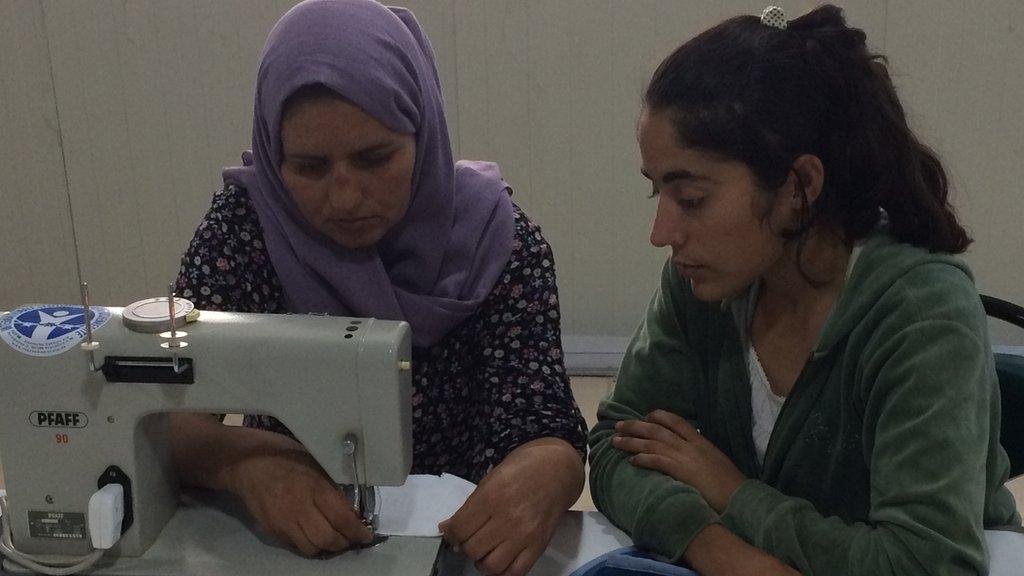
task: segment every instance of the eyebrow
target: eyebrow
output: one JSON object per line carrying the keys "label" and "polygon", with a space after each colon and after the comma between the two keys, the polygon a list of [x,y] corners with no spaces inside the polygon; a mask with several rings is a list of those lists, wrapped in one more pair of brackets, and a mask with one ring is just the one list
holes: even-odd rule
{"label": "eyebrow", "polygon": [[[394,147],[396,143],[390,142],[383,142],[360,149],[353,153],[356,155],[371,155],[377,153],[386,151]],[[299,160],[316,160],[321,159],[325,156],[317,154],[291,153],[284,151],[283,156],[290,159]]]}
{"label": "eyebrow", "polygon": [[383,142],[378,144],[374,145],[358,150],[355,154],[361,155],[366,154],[372,154],[382,152],[396,147],[398,145],[393,142]]}
{"label": "eyebrow", "polygon": [[[709,182],[713,180],[708,177],[692,173],[689,170],[674,170],[667,173],[661,178],[661,184],[668,184],[679,181],[704,182]],[[653,179],[645,170],[641,169],[641,174],[646,178],[653,181]]]}

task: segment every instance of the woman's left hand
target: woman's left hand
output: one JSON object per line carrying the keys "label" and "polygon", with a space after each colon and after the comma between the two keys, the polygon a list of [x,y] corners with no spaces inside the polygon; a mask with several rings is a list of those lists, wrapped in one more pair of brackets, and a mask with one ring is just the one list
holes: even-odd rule
{"label": "woman's left hand", "polygon": [[699,431],[682,417],[663,410],[656,410],[647,415],[644,421],[637,420],[621,421],[616,424],[616,435],[613,439],[613,446],[621,450],[635,454],[629,460],[634,466],[658,470],[698,490],[710,506],[721,514],[733,494],[746,478],[726,455],[711,442],[700,435]]}
{"label": "woman's left hand", "polygon": [[450,518],[438,526],[448,543],[474,561],[477,570],[486,575],[519,576],[525,575],[544,551],[562,514],[578,497],[583,485],[583,464],[577,452],[565,441],[553,438],[541,438],[527,443],[515,449],[483,479],[461,508]]}

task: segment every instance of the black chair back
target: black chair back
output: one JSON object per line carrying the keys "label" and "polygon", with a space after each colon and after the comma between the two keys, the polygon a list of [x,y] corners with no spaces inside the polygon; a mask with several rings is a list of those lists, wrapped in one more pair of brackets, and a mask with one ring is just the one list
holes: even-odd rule
{"label": "black chair back", "polygon": [[[996,369],[1000,385],[1002,414],[1001,423],[1000,440],[1009,457],[1011,466],[1010,477],[1024,474],[1024,356],[1011,354],[995,353]],[[990,296],[982,295],[981,299],[987,315],[1014,325],[1024,329],[1024,307]]]}

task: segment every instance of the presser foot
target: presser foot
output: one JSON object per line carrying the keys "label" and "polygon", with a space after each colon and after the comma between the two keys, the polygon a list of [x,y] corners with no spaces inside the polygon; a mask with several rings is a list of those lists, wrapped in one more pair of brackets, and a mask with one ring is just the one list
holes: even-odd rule
{"label": "presser foot", "polygon": [[357,543],[348,549],[340,552],[323,552],[315,557],[318,560],[329,560],[341,555],[348,553],[356,553],[373,548],[383,543],[388,540],[389,536],[375,533],[373,538],[374,539],[367,543]]}
{"label": "presser foot", "polygon": [[362,543],[358,544],[350,549],[357,551],[373,548],[385,542],[389,539],[389,536],[375,533],[373,538],[370,542],[366,543]]}

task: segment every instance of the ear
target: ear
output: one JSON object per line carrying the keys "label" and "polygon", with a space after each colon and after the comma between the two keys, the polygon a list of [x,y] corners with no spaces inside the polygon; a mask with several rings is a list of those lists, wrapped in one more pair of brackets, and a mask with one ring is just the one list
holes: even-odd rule
{"label": "ear", "polygon": [[797,210],[802,209],[806,200],[806,206],[812,206],[818,199],[822,190],[824,178],[824,168],[820,159],[816,156],[808,154],[800,155],[793,163],[791,175],[785,186],[790,201],[794,202]]}

